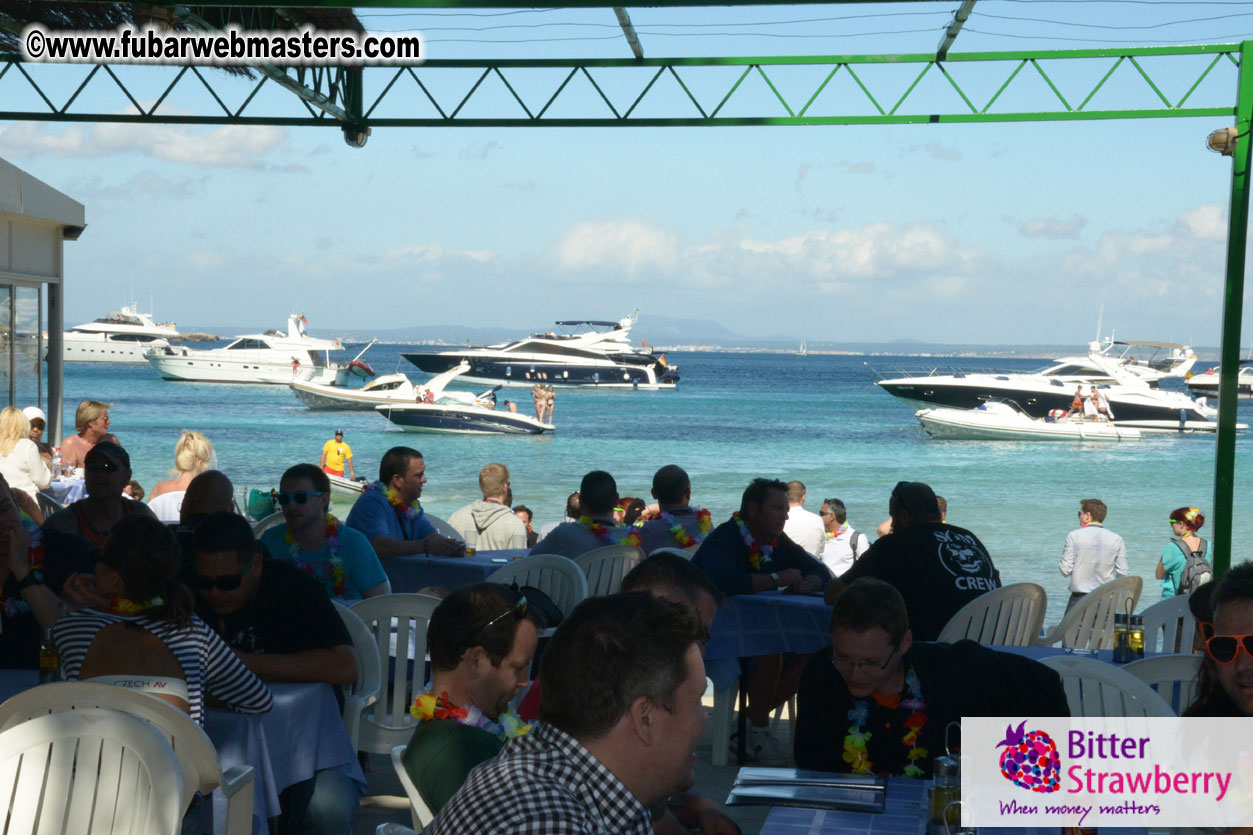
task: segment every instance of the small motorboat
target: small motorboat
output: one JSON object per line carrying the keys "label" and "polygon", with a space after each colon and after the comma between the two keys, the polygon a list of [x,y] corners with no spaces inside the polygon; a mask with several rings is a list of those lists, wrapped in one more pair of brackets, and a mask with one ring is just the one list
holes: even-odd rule
{"label": "small motorboat", "polygon": [[387,402],[373,408],[405,431],[449,433],[504,434],[541,434],[554,432],[554,425],[542,423],[534,417],[506,409],[496,409],[495,392],[499,389],[499,385],[477,396],[466,392],[446,391],[445,386],[457,377],[470,371],[470,364],[465,361],[416,388],[416,399],[407,403]]}
{"label": "small motorboat", "polygon": [[362,477],[355,480],[342,476],[327,473],[328,480],[330,481],[332,492],[338,492],[352,494],[363,494],[367,481]]}
{"label": "small motorboat", "polygon": [[453,379],[469,370],[469,365],[464,363],[424,383],[415,385],[402,373],[382,375],[359,388],[295,381],[289,385],[293,392],[310,409],[371,411],[378,405],[432,402],[441,397],[466,404],[494,408],[496,403],[495,393],[501,386],[496,386],[478,395],[467,392],[443,390]]}
{"label": "small motorboat", "polygon": [[985,403],[972,409],[933,408],[920,410],[915,413],[924,430],[934,438],[968,440],[1040,440],[1107,441],[1138,440],[1142,436],[1138,429],[1118,426],[1106,420],[1083,420],[1082,416],[1034,418],[1028,414],[1014,401],[1007,399],[991,399]]}

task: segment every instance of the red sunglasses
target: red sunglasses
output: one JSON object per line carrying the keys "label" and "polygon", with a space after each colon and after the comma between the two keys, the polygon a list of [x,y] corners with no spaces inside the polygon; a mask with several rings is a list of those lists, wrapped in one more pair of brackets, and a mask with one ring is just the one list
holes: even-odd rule
{"label": "red sunglasses", "polygon": [[1209,638],[1205,641],[1208,654],[1215,662],[1224,665],[1234,662],[1239,652],[1240,647],[1244,646],[1244,650],[1253,660],[1253,635],[1230,636],[1226,635],[1218,635]]}

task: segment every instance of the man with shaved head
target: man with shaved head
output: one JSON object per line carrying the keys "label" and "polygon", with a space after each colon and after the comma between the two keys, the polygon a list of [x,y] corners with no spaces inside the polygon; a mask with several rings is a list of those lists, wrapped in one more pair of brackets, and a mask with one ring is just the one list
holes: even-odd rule
{"label": "man with shaved head", "polygon": [[647,555],[662,547],[678,548],[695,552],[712,527],[709,510],[691,507],[691,484],[688,474],[679,466],[672,464],[660,468],[653,477],[652,496],[657,500],[659,511],[657,517],[646,522],[640,529],[641,547]]}
{"label": "man with shaved head", "polygon": [[234,490],[232,482],[225,474],[217,470],[207,470],[194,477],[186,490],[180,510],[180,524],[194,526],[203,517],[222,511],[232,511],[234,507]]}

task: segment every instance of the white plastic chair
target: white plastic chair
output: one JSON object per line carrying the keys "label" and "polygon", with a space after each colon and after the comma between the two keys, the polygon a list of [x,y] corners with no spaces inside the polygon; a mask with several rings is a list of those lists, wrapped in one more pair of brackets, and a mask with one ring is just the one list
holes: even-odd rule
{"label": "white plastic chair", "polygon": [[1144,622],[1144,649],[1149,652],[1179,653],[1186,654],[1191,653],[1196,629],[1196,621],[1191,612],[1188,603],[1190,595],[1177,595],[1146,608],[1142,614]]}
{"label": "white plastic chair", "polygon": [[1066,613],[1059,624],[1038,642],[1047,646],[1060,641],[1065,648],[1102,650],[1113,648],[1113,635],[1114,615],[1121,612],[1133,611],[1142,590],[1143,582],[1139,576],[1126,576],[1110,581],[1087,594]]}
{"label": "white plastic chair", "polygon": [[636,566],[644,557],[643,551],[636,546],[619,544],[599,548],[580,555],[574,561],[585,574],[588,582],[588,596],[603,596],[617,593],[620,589],[623,576]]}
{"label": "white plastic chair", "polygon": [[534,555],[506,564],[486,578],[486,582],[508,585],[516,584],[520,587],[528,585],[537,588],[547,594],[561,611],[564,617],[568,617],[576,605],[588,597],[588,580],[582,569],[570,559],[556,555]]}
{"label": "white plastic chair", "polygon": [[460,541],[464,541],[464,538],[446,521],[429,513],[424,513],[424,518],[434,526],[435,532],[442,536],[448,537]]}
{"label": "white plastic chair", "polygon": [[1126,664],[1122,669],[1152,687],[1179,714],[1196,699],[1197,679],[1203,659],[1201,654],[1176,654],[1142,659]]}
{"label": "white plastic chair", "polygon": [[668,546],[655,549],[647,555],[652,556],[658,554],[671,554],[690,561],[693,557],[696,551],[695,545],[691,550]]}
{"label": "white plastic chair", "polygon": [[80,835],[175,835],[180,831],[185,791],[182,774],[175,753],[161,732],[143,720],[118,711],[89,708],[37,716],[0,733],[0,796],[7,800],[7,835],[31,835],[48,832],[65,832]]}
{"label": "white plastic chair", "polygon": [[393,767],[401,784],[405,791],[410,803],[410,808],[414,830],[421,830],[431,823],[434,817],[403,765],[402,758],[407,746],[403,745],[392,748],[391,759]]}
{"label": "white plastic chair", "polygon": [[393,594],[373,597],[354,603],[351,611],[360,618],[372,635],[381,678],[385,681],[386,671],[394,661],[390,690],[381,692],[381,698],[363,711],[357,745],[358,750],[387,755],[397,746],[407,744],[415,721],[409,712],[410,705],[425,684],[426,633],[430,617],[441,600],[432,596],[416,594]]}
{"label": "white plastic chair", "polygon": [[170,744],[178,761],[186,793],[182,811],[190,804],[193,791],[208,795],[220,788],[227,800],[225,835],[246,835],[251,832],[255,773],[253,766],[234,766],[222,772],[215,748],[205,733],[187,714],[167,702],[147,694],[105,684],[75,681],[53,683],[22,691],[0,705],[0,733],[38,716],[87,709],[117,710],[139,718],[157,728]]}
{"label": "white plastic chair", "polygon": [[280,510],[261,519],[253,525],[253,529],[254,537],[258,539],[268,530],[279,525],[285,524],[285,517]]}
{"label": "white plastic chair", "polygon": [[964,606],[952,616],[937,638],[938,642],[950,643],[969,638],[984,645],[1028,646],[1038,640],[1046,613],[1047,596],[1044,588],[1034,583],[1017,583],[984,593]]}
{"label": "white plastic chair", "polygon": [[344,698],[343,719],[354,749],[357,750],[363,713],[366,708],[376,703],[382,691],[383,682],[380,658],[374,635],[364,621],[346,605],[339,601],[335,601],[336,608],[351,638],[358,669],[357,678],[351,688],[345,688]]}
{"label": "white plastic chair", "polygon": [[1147,684],[1135,676],[1111,664],[1091,658],[1063,655],[1045,658],[1040,662],[1059,672],[1072,717],[1174,717],[1175,713],[1164,699]]}

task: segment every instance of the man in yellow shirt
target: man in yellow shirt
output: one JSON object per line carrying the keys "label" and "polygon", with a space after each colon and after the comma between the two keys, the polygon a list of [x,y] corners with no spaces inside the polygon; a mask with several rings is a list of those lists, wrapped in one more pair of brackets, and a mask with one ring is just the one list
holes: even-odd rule
{"label": "man in yellow shirt", "polygon": [[343,477],[346,462],[350,478],[355,479],[355,473],[353,468],[351,447],[343,439],[343,429],[337,429],[334,438],[326,442],[323,447],[320,465],[325,473]]}

